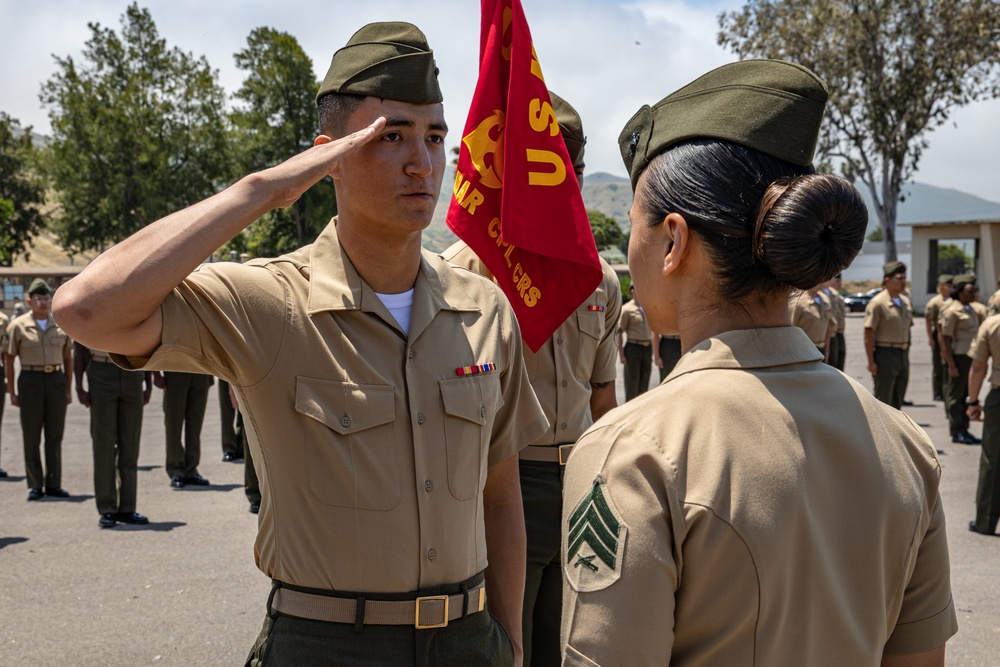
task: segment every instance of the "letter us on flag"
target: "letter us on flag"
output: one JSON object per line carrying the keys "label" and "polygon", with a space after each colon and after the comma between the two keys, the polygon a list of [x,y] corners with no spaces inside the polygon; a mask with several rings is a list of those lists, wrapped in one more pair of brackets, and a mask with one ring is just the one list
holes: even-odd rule
{"label": "letter us on flag", "polygon": [[479,78],[463,134],[452,201],[446,218],[450,228],[480,257],[512,304],[526,345],[536,352],[552,334],[597,287],[603,275],[581,192],[562,138],[540,66],[534,52],[529,29],[519,0],[482,0],[482,11]]}

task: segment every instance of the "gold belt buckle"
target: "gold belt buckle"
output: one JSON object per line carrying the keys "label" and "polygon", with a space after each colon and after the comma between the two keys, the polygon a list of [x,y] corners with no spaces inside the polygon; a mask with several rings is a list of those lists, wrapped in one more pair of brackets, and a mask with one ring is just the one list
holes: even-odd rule
{"label": "gold belt buckle", "polygon": [[480,612],[484,610],[486,606],[486,591],[485,585],[479,589],[479,600],[478,607],[477,611]]}
{"label": "gold belt buckle", "polygon": [[[415,629],[429,629],[445,627],[449,624],[449,596],[445,595],[439,595],[437,596],[430,596],[418,597],[415,601]],[[443,602],[443,621],[439,623],[421,623],[421,603],[430,601],[439,601]]]}
{"label": "gold belt buckle", "polygon": [[565,466],[567,464],[568,458],[574,446],[572,443],[567,445],[562,445],[558,446],[558,462],[561,466]]}
{"label": "gold belt buckle", "polygon": [[54,365],[48,364],[47,363],[44,367],[43,371],[46,373],[50,373],[54,372]]}

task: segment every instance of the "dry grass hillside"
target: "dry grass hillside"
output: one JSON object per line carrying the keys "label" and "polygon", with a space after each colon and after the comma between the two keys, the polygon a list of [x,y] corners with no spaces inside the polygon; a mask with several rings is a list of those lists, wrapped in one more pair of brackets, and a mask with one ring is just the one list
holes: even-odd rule
{"label": "dry grass hillside", "polygon": [[96,256],[96,252],[83,253],[75,255],[68,255],[58,242],[54,234],[47,232],[43,232],[32,239],[32,244],[27,253],[20,255],[13,260],[13,268],[46,268],[87,265]]}

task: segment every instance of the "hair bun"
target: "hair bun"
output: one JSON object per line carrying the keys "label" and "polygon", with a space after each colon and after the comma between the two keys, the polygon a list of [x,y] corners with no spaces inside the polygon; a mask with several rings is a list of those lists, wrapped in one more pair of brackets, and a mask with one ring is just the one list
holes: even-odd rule
{"label": "hair bun", "polygon": [[763,264],[778,281],[805,290],[828,280],[848,267],[861,250],[868,224],[868,210],[858,190],[845,179],[829,174],[810,174],[791,178],[780,178],[768,187],[758,206],[753,237],[753,255],[756,262]]}

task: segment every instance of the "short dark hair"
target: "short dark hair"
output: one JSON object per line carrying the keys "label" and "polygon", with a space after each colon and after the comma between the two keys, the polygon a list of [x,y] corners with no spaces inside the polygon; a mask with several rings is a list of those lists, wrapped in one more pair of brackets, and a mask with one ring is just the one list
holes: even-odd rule
{"label": "short dark hair", "polygon": [[331,93],[326,93],[317,100],[318,119],[321,132],[329,136],[338,137],[346,135],[346,123],[348,118],[360,105],[366,96],[353,94]]}
{"label": "short dark hair", "polygon": [[652,159],[645,173],[643,192],[647,225],[660,224],[670,212],[681,213],[692,231],[705,241],[720,278],[719,295],[724,301],[737,301],[754,293],[775,294],[795,288],[806,290],[824,282],[848,267],[861,249],[868,220],[867,208],[857,189],[844,179],[826,174],[815,174],[813,166],[801,167],[733,142],[714,139],[698,139],[677,144]]}

